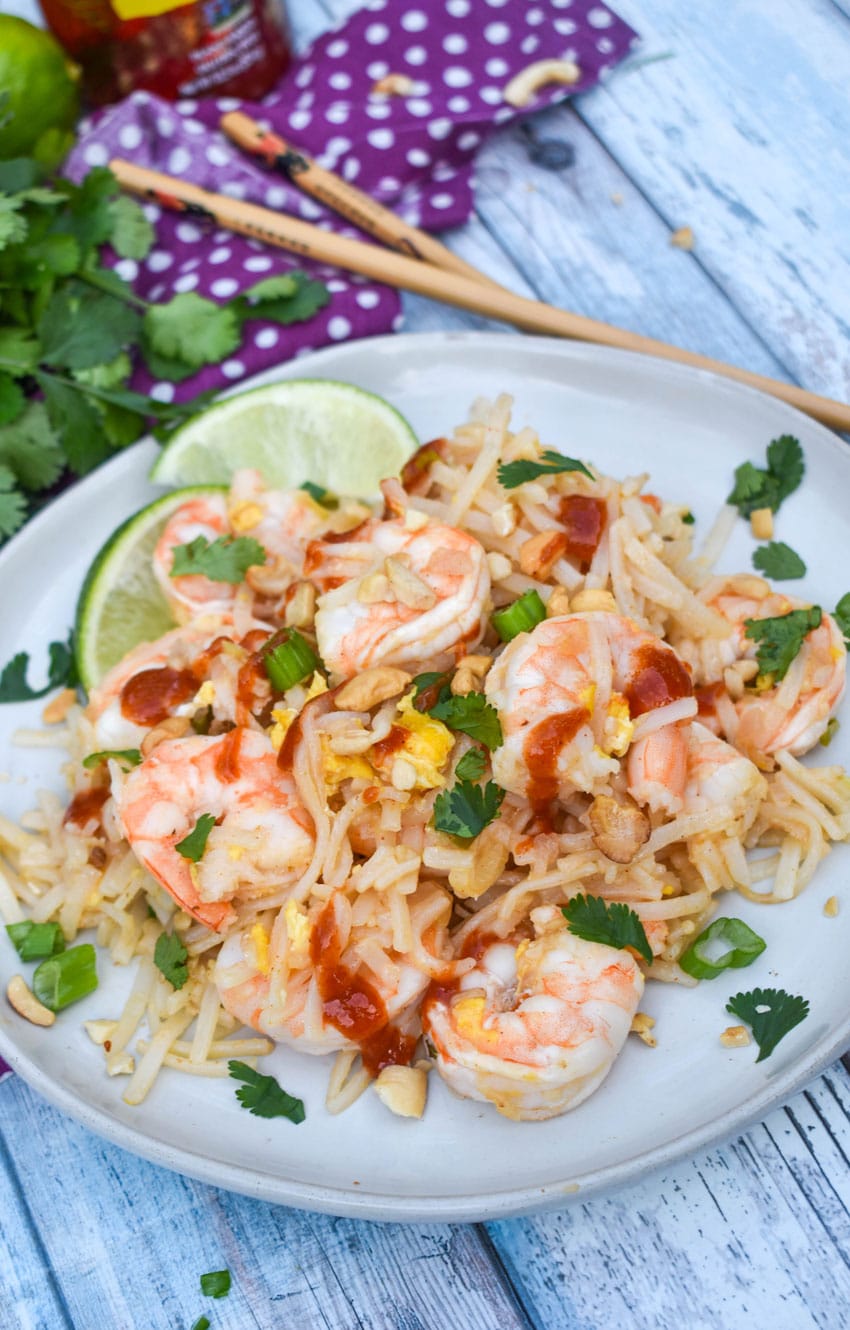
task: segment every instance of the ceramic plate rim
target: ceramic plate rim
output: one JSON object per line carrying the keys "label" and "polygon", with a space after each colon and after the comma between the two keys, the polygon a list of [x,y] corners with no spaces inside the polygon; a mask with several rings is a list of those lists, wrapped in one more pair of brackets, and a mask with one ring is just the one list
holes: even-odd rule
{"label": "ceramic plate rim", "polygon": [[[829,1028],[820,1039],[761,1089],[712,1120],[617,1163],[535,1187],[522,1186],[497,1191],[457,1196],[415,1196],[371,1190],[356,1194],[343,1188],[302,1183],[263,1171],[209,1159],[201,1153],[163,1143],[146,1131],[116,1120],[51,1078],[0,1030],[0,1054],[35,1091],[97,1135],[145,1159],[208,1184],[266,1200],[333,1215],[387,1221],[434,1221],[457,1222],[491,1220],[565,1205],[631,1182],[728,1138],[781,1104],[824,1069],[850,1044],[850,1010],[846,1018]],[[323,368],[354,347],[372,346],[378,355],[384,347],[397,352],[401,343],[413,358],[419,351],[440,349],[460,343],[508,352],[511,345],[533,352],[561,354],[573,361],[604,361],[675,383],[708,383],[713,391],[739,397],[743,406],[765,398],[755,389],[704,370],[609,348],[511,333],[438,331],[384,336],[323,348],[304,359],[280,365],[250,378],[229,391],[243,391],[283,377],[328,377]],[[0,553],[0,579],[24,540],[33,541],[52,524],[65,501],[78,493],[86,478],[48,505]],[[804,420],[806,431],[850,461],[846,446],[836,435],[783,402],[779,404],[790,419]],[[100,476],[111,468],[116,474],[133,450],[128,449],[91,474]]]}

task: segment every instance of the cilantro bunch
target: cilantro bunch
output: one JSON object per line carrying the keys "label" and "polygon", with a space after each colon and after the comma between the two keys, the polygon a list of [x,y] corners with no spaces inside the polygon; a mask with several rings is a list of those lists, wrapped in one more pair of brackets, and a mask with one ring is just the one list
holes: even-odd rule
{"label": "cilantro bunch", "polygon": [[180,381],[238,350],[246,320],[259,317],[285,324],[306,320],[330,300],[325,286],[297,271],[266,279],[221,306],[190,292],[159,305],[139,298],[118,273],[103,266],[100,249],[107,243],[120,258],[143,260],[153,244],[154,232],[141,207],[120,193],[115,177],[105,168],[92,169],[79,185],[58,177],[46,182],[41,167],[31,159],[0,160],[0,541],[18,529],[42,496],[67,474],[82,475],[156,425],[160,433],[169,432],[208,401],[207,393],[185,404],[165,404],[128,388],[135,353],[140,353],[150,372],[159,378]]}

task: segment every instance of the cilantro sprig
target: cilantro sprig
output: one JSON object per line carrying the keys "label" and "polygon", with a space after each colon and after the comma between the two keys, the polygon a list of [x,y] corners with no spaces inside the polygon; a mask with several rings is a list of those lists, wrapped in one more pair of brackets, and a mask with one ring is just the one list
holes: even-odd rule
{"label": "cilantro sprig", "polygon": [[592,480],[595,479],[592,473],[582,462],[564,455],[553,449],[547,449],[542,452],[539,460],[524,459],[500,464],[497,473],[498,482],[506,489],[514,489],[543,475],[573,472],[580,472]]}
{"label": "cilantro sprig", "polygon": [[195,863],[199,861],[203,855],[209,835],[216,822],[216,817],[212,814],[202,814],[198,819],[192,831],[178,843],[174,847],[181,856]]}
{"label": "cilantro sprig", "polygon": [[602,898],[581,894],[572,898],[562,909],[571,933],[586,940],[598,942],[615,948],[630,949],[638,953],[648,964],[652,963],[653,956],[644,928],[637,914],[624,903],[608,903]]}
{"label": "cilantro sprig", "polygon": [[800,443],[793,435],[783,435],[771,441],[767,449],[767,468],[760,468],[748,461],[740,465],[735,472],[735,484],[726,502],[737,506],[741,515],[747,519],[756,509],[769,508],[774,512],[778,511],[783,501],[799,487],[805,471],[804,457]]}
{"label": "cilantro sprig", "polygon": [[758,643],[756,655],[759,667],[759,677],[772,676],[773,682],[780,682],[800,650],[807,634],[818,628],[822,621],[822,611],[817,605],[806,609],[794,610],[784,616],[745,620],[745,636]]}
{"label": "cilantro sprig", "polygon": [[297,1125],[304,1121],[306,1116],[302,1100],[287,1093],[272,1076],[262,1074],[241,1061],[229,1060],[228,1065],[230,1077],[245,1083],[236,1089],[236,1096],[242,1106],[255,1115],[266,1118],[283,1117]]}
{"label": "cilantro sprig", "polygon": [[464,840],[474,839],[488,825],[497,818],[506,792],[490,780],[483,788],[471,780],[460,778],[453,787],[438,794],[434,806],[434,826],[437,830]]}
{"label": "cilantro sprig", "polygon": [[500,746],[504,740],[498,713],[483,694],[474,692],[463,695],[453,695],[448,684],[441,688],[437,702],[428,708],[428,714],[441,721],[451,730],[464,733],[492,750]]}
{"label": "cilantro sprig", "polygon": [[81,476],[155,425],[156,432],[167,433],[205,404],[211,394],[202,394],[185,403],[166,403],[129,389],[133,353],[140,352],[154,376],[177,383],[236,352],[243,338],[245,324],[256,317],[286,325],[311,318],[330,299],[326,287],[298,270],[262,280],[222,305],[187,292],[155,305],[136,295],[125,280],[102,264],[101,248],[108,244],[119,257],[139,261],[147,256],[155,234],[139,205],[121,194],[111,171],[94,167],[78,185],[59,176],[45,183],[38,163],[22,158],[0,163],[0,541],[19,528],[40,498],[67,470]]}
{"label": "cilantro sprig", "polygon": [[773,580],[789,580],[801,578],[806,575],[806,565],[802,558],[784,542],[772,541],[755,549],[752,558],[753,566]]}
{"label": "cilantro sprig", "polygon": [[201,574],[211,581],[237,585],[243,581],[249,567],[265,563],[267,557],[265,548],[254,538],[242,536],[235,537],[226,535],[212,541],[200,534],[191,542],[173,547],[173,561],[169,576],[173,578],[186,575]]}
{"label": "cilantro sprig", "polygon": [[756,1062],[762,1061],[772,1053],[782,1038],[805,1019],[809,1013],[809,1001],[800,996],[792,995],[781,989],[765,988],[756,988],[749,992],[740,992],[729,1000],[725,1009],[750,1026],[759,1051]]}
{"label": "cilantro sprig", "polygon": [[164,932],[157,939],[154,951],[154,964],[175,990],[181,989],[188,980],[188,952],[181,939],[177,935]]}
{"label": "cilantro sprig", "polygon": [[9,661],[0,673],[0,703],[11,703],[37,699],[60,686],[73,687],[78,683],[73,651],[73,636],[66,642],[51,642],[48,649],[49,657],[47,683],[41,688],[34,688],[28,683],[29,653],[19,652]]}

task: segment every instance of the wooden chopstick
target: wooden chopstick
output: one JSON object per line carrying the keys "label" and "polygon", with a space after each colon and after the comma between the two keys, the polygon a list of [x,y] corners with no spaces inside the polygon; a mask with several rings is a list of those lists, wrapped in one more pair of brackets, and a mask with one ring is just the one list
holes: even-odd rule
{"label": "wooden chopstick", "polygon": [[273,167],[294,185],[392,248],[444,270],[462,275],[470,280],[501,289],[494,281],[464,261],[427,233],[407,223],[396,214],[334,173],[320,166],[305,153],[274,133],[267,131],[253,119],[241,112],[230,112],[221,117],[220,128],[232,141],[249,154],[260,158]]}
{"label": "wooden chopstick", "polygon": [[743,383],[780,399],[832,428],[850,432],[850,406],[785,383],[677,347],[487,285],[373,245],[341,237],[284,214],[202,189],[179,179],[115,158],[109,165],[122,187],[165,206],[214,221],[219,225],[311,259],[365,275],[372,279],[505,322],[530,332],[568,338],[624,349],[703,369]]}

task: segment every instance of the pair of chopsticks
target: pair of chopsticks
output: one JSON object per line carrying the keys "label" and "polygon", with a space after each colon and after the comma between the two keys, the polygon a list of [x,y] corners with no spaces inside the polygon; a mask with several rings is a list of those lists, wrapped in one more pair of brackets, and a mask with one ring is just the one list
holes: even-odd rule
{"label": "pair of chopsticks", "polygon": [[850,432],[850,405],[614,326],[514,294],[469,265],[429,235],[403,221],[399,216],[241,113],[235,112],[223,116],[220,128],[242,149],[266,162],[300,188],[384,243],[381,247],[340,236],[290,216],[197,187],[178,178],[116,159],[109,165],[123,188],[161,205],[207,219],[223,227],[314,260],[510,324],[529,332],[579,340],[641,353],[706,370],[754,387],[799,409],[831,428]]}

